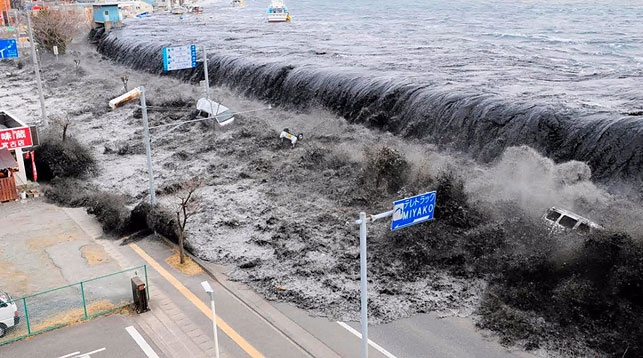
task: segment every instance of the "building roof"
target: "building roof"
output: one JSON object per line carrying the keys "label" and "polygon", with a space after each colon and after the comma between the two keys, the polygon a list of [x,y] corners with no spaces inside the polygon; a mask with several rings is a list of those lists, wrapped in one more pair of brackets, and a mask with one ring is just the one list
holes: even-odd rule
{"label": "building roof", "polygon": [[20,120],[16,116],[9,112],[5,110],[0,110],[0,129],[4,129],[21,127],[25,127],[26,125],[25,123]]}
{"label": "building roof", "polygon": [[13,168],[17,167],[19,165],[18,164],[8,149],[0,149],[0,169]]}

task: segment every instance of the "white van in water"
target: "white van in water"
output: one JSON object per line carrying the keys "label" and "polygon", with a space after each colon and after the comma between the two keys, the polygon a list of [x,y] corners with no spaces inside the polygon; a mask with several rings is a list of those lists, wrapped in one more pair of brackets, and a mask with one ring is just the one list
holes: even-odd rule
{"label": "white van in water", "polygon": [[204,98],[200,98],[197,102],[197,109],[200,115],[205,114],[205,117],[212,117],[216,119],[217,123],[222,126],[234,123],[235,118],[233,112],[228,108],[214,101]]}
{"label": "white van in water", "polygon": [[4,337],[6,335],[7,329],[16,325],[19,321],[19,317],[17,307],[15,303],[9,294],[1,290],[0,291],[0,337]]}
{"label": "white van in water", "polygon": [[567,210],[554,207],[552,207],[543,215],[543,219],[552,229],[552,231],[565,231],[570,230],[575,231],[581,234],[587,234],[603,228],[600,225],[586,218]]}

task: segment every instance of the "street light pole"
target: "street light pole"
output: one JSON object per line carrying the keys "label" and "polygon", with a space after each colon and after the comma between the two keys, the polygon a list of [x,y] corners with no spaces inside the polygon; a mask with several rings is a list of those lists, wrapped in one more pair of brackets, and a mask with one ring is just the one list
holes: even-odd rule
{"label": "street light pole", "polygon": [[40,100],[41,108],[41,119],[44,126],[47,127],[48,125],[48,121],[46,115],[45,103],[44,98],[42,84],[38,59],[36,53],[30,17],[31,11],[27,9],[27,21],[29,36],[31,47],[32,56],[35,69],[37,83]]}
{"label": "street light pole", "polygon": [[213,329],[215,348],[215,352],[216,358],[219,358],[219,351],[217,331],[216,320],[216,315],[214,297],[214,292],[208,281],[202,281],[201,284],[205,291],[209,294],[211,303],[212,319]]}
{"label": "street light pole", "polygon": [[359,219],[354,222],[360,226],[360,299],[361,311],[360,315],[362,342],[362,358],[368,358],[368,348],[369,344],[368,335],[368,306],[367,283],[367,223],[368,221],[372,222],[379,219],[391,216],[393,216],[394,210],[391,210],[383,213],[372,215],[368,215],[364,212],[360,212]]}
{"label": "street light pole", "polygon": [[152,166],[151,153],[151,144],[149,128],[145,95],[145,91],[144,86],[140,86],[140,98],[144,131],[145,139],[144,137],[146,152],[149,180],[150,202],[153,207],[156,203],[155,192],[154,178]]}
{"label": "street light pole", "polygon": [[156,204],[155,191],[154,175],[153,175],[151,155],[151,143],[145,94],[145,90],[144,86],[140,86],[120,96],[109,101],[109,106],[113,109],[124,103],[139,97],[144,130],[144,141],[146,152],[149,180],[150,202],[153,207]]}
{"label": "street light pole", "polygon": [[362,358],[368,358],[368,317],[367,278],[367,237],[366,216],[365,212],[360,212],[359,218],[360,232],[360,273],[361,281],[360,279],[361,314],[362,344]]}

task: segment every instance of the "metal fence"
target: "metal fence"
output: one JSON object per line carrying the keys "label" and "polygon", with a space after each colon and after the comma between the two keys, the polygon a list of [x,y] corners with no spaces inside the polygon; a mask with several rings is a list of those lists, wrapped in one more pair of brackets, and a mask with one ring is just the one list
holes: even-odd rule
{"label": "metal fence", "polygon": [[0,345],[12,342],[30,336],[122,309],[133,304],[131,278],[143,274],[146,287],[149,291],[146,265],[142,265],[65,286],[18,298],[13,299],[17,306],[20,319],[16,325],[8,329],[5,337],[0,338]]}

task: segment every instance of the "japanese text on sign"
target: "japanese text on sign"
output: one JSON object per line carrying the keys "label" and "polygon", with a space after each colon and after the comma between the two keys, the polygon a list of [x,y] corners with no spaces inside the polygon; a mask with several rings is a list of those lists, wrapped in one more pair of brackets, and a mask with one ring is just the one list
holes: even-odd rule
{"label": "japanese text on sign", "polygon": [[192,68],[196,67],[197,62],[197,58],[196,45],[186,45],[188,46],[172,47],[164,47],[162,50],[164,71],[176,70],[181,69]]}
{"label": "japanese text on sign", "polygon": [[391,230],[395,230],[433,219],[436,197],[436,192],[432,191],[424,194],[400,200],[394,202],[394,210],[391,225]]}
{"label": "japanese text on sign", "polygon": [[4,130],[0,130],[0,149],[14,149],[28,147],[32,146],[32,139],[30,129],[27,127],[21,127],[19,128],[13,128]]}

